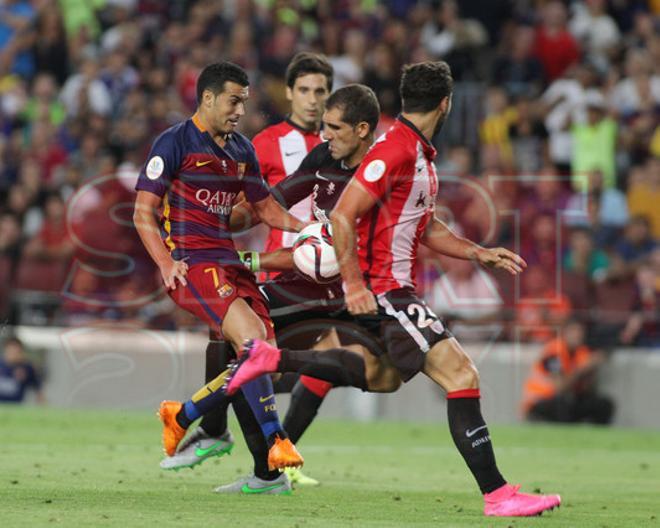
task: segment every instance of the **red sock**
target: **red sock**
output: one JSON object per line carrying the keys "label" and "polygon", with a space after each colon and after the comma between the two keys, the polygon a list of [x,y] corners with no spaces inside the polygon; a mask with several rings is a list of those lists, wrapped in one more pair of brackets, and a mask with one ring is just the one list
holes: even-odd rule
{"label": "red sock", "polygon": [[303,375],[301,375],[300,378],[301,383],[311,392],[323,399],[327,394],[333,387],[331,383],[315,378]]}

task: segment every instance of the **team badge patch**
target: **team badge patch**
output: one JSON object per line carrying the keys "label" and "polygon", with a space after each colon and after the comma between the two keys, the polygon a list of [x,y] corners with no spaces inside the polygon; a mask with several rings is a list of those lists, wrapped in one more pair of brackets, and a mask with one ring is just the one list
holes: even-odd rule
{"label": "team badge patch", "polygon": [[368,182],[372,183],[377,181],[384,175],[386,168],[386,163],[382,160],[377,159],[370,162],[366,167],[364,171],[364,179]]}
{"label": "team badge patch", "polygon": [[240,161],[237,165],[237,175],[239,179],[242,179],[244,177],[247,163],[240,163]]}
{"label": "team badge patch", "polygon": [[225,284],[216,290],[221,298],[225,298],[229,296],[233,293],[234,290],[232,286],[226,283]]}
{"label": "team badge patch", "polygon": [[146,173],[147,177],[151,180],[155,180],[159,178],[162,174],[164,170],[164,161],[162,157],[158,156],[153,156],[149,161],[146,167]]}

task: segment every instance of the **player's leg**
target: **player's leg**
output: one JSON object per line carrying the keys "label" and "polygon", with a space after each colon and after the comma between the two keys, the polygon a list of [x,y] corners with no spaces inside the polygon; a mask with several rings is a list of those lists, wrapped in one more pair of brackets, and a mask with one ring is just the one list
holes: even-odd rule
{"label": "player's leg", "polygon": [[455,338],[451,337],[435,343],[425,356],[423,368],[423,372],[447,391],[447,407],[449,428],[454,442],[478,484],[485,500],[484,514],[496,516],[520,516],[535,515],[558,506],[561,501],[558,495],[535,495],[520,493],[518,487],[506,483],[497,466],[489,431],[481,413],[478,371],[470,358]]}
{"label": "player's leg", "polygon": [[240,390],[232,399],[232,404],[246,442],[253,457],[254,463],[254,469],[253,474],[243,477],[232,483],[219,486],[214,490],[218,493],[249,494],[291,494],[291,484],[287,476],[277,470],[270,470],[268,463],[269,447],[262,433],[261,428],[254,415],[250,406]]}
{"label": "player's leg", "polygon": [[[174,455],[165,457],[160,464],[161,469],[174,470],[189,467],[191,468],[214,456],[222,456],[231,452],[234,446],[234,439],[227,427],[227,399],[224,405],[220,405],[204,416],[199,424],[178,447]],[[233,351],[228,343],[219,339],[217,333],[210,328],[209,342],[206,349],[205,381],[208,383],[226,369],[229,360],[233,355]]]}

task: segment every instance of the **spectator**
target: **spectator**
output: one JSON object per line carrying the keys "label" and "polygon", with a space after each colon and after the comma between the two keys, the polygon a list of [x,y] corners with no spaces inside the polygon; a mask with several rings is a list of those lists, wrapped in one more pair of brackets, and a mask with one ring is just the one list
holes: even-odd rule
{"label": "spectator", "polygon": [[362,82],[367,52],[367,40],[363,30],[353,29],[347,31],[343,39],[344,45],[344,54],[337,56],[328,57],[334,69],[334,82],[333,89],[337,89],[348,84]]}
{"label": "spectator", "polygon": [[45,402],[43,394],[41,390],[41,381],[33,364],[26,356],[22,342],[16,338],[10,338],[5,341],[4,345],[3,356],[0,362],[0,402],[7,403],[20,403],[24,401],[27,389],[32,389],[36,391],[36,399],[40,404]]}
{"label": "spectator", "polygon": [[490,276],[477,268],[473,262],[453,259],[442,259],[442,265],[446,272],[435,281],[426,298],[433,310],[447,319],[453,321],[451,325],[452,333],[461,339],[476,340],[489,339],[493,334],[493,323],[500,320],[497,316],[502,306],[502,300],[499,295],[496,284]]}
{"label": "spectator", "polygon": [[629,318],[637,303],[637,293],[634,275],[621,256],[616,253],[609,253],[610,265],[605,275],[595,284],[593,305],[591,317],[594,322],[590,330],[589,340],[594,347],[603,349],[617,346],[621,344],[624,330]]}
{"label": "spectator", "polygon": [[608,246],[618,238],[622,229],[628,221],[629,215],[626,197],[622,192],[615,188],[604,188],[601,170],[591,171],[587,176],[588,186],[587,192],[574,192],[568,201],[566,208],[565,221],[567,225],[575,227],[582,227],[590,229],[595,236],[597,245]]}
{"label": "spectator", "polygon": [[515,116],[509,127],[509,135],[512,145],[515,170],[520,174],[525,175],[537,173],[549,160],[547,148],[548,131],[540,118],[535,112],[533,103],[528,96],[520,95],[515,105]]}
{"label": "spectator", "polygon": [[606,115],[606,108],[605,101],[602,95],[597,93],[589,93],[586,99],[587,113],[587,123],[574,123],[571,131],[572,135],[573,151],[571,166],[574,189],[580,189],[581,185],[580,176],[595,170],[601,170],[603,177],[603,188],[613,188],[616,184],[616,164],[615,159],[617,139],[617,125],[615,121]]}
{"label": "spectator", "polygon": [[108,115],[112,109],[112,98],[108,89],[99,76],[98,58],[92,54],[88,54],[84,59],[80,67],[80,73],[75,73],[68,78],[62,89],[61,99],[66,108],[68,116],[77,117],[88,112],[95,113],[104,116]]}
{"label": "spectator", "polygon": [[594,247],[594,240],[589,230],[582,228],[577,228],[571,231],[569,242],[569,247],[563,259],[563,264],[566,271],[578,273],[589,279],[596,280],[604,275],[609,265],[609,261],[606,253],[601,250]]}
{"label": "spectator", "polygon": [[69,74],[69,55],[62,17],[57,5],[51,4],[40,10],[36,24],[35,33],[35,40],[32,50],[35,60],[36,71],[44,74],[48,74],[53,76],[58,86],[62,86]]}
{"label": "spectator", "polygon": [[523,295],[516,307],[516,332],[510,337],[515,340],[520,339],[524,341],[545,342],[555,337],[559,328],[569,318],[571,311],[571,303],[567,296],[555,289],[555,282],[542,267],[538,266],[528,267],[523,277]]}
{"label": "spectator", "polygon": [[534,29],[528,26],[519,25],[514,30],[510,40],[510,46],[496,58],[493,64],[491,76],[492,84],[502,86],[511,97],[535,96],[541,90],[543,74],[543,67],[539,60],[533,55],[534,43]]}
{"label": "spectator", "polygon": [[567,69],[579,60],[580,54],[577,42],[567,29],[567,17],[565,5],[558,1],[551,1],[542,6],[541,23],[536,29],[535,48],[535,55],[539,60],[543,67],[546,81],[551,82],[561,77]]}
{"label": "spectator", "polygon": [[624,236],[616,245],[616,251],[627,263],[635,267],[638,264],[650,254],[656,246],[651,233],[648,219],[644,216],[633,216],[624,231]]}
{"label": "spectator", "polygon": [[27,103],[22,112],[22,117],[30,123],[34,123],[38,121],[46,120],[51,124],[57,126],[61,125],[64,121],[66,117],[66,112],[64,107],[61,102],[57,100],[57,87],[55,79],[50,73],[39,73],[34,80],[30,98]]}
{"label": "spectator", "polygon": [[629,178],[629,187],[627,195],[628,204],[631,215],[637,215],[646,217],[649,221],[651,225],[651,231],[655,240],[660,240],[660,202],[660,157],[656,157],[649,159],[645,165],[634,169],[637,176]]}
{"label": "spectator", "polygon": [[580,2],[575,2],[572,7],[574,12],[569,24],[570,30],[574,37],[579,41],[586,53],[597,63],[606,68],[620,41],[620,32],[614,20],[606,13],[606,0],[587,0]]}
{"label": "spectator", "polygon": [[11,72],[27,78],[31,77],[34,71],[34,59],[29,50],[30,40],[28,36],[29,27],[35,16],[35,12],[29,1],[15,0],[5,0],[0,7],[0,76]]}
{"label": "spectator", "polygon": [[626,345],[634,345],[658,349],[660,345],[660,280],[660,248],[656,248],[651,254],[647,262],[639,267],[636,277],[637,285],[637,298],[634,310],[621,333],[621,344]]}
{"label": "spectator", "polygon": [[474,75],[475,63],[475,55],[480,47],[485,46],[488,41],[488,35],[482,24],[474,19],[460,19],[459,7],[457,2],[453,0],[443,0],[439,6],[435,18],[427,23],[423,28],[420,37],[420,41],[433,56],[444,59],[450,64],[454,79],[462,80]]}
{"label": "spectator", "polygon": [[585,332],[583,324],[575,320],[569,320],[563,326],[561,336],[545,344],[541,358],[532,366],[532,371],[525,384],[523,405],[525,414],[528,420],[567,423],[585,422],[599,424],[609,424],[613,415],[614,405],[610,398],[598,394],[596,380],[598,371],[604,361],[603,354],[589,348],[585,343]]}
{"label": "spectator", "polygon": [[485,110],[486,115],[480,125],[479,129],[481,142],[486,147],[491,146],[498,151],[498,160],[502,167],[512,168],[513,162],[513,151],[509,135],[511,126],[515,120],[516,114],[515,110],[509,106],[508,98],[505,91],[498,87],[493,86],[489,88],[486,95]]}
{"label": "spectator", "polygon": [[26,245],[23,253],[24,258],[35,259],[49,262],[56,266],[69,261],[75,249],[68,232],[68,227],[66,221],[66,211],[64,202],[58,194],[50,194],[46,200],[45,205],[45,214],[41,229]]}

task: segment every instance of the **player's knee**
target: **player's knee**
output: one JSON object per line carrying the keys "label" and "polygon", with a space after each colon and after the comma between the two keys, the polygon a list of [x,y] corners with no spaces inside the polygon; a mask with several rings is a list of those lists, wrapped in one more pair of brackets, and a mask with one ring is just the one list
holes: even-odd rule
{"label": "player's knee", "polygon": [[470,389],[474,389],[479,388],[479,374],[477,368],[468,356],[465,356],[460,362],[459,366],[454,374],[453,382],[456,387],[455,390]]}
{"label": "player's knee", "polygon": [[401,379],[397,372],[393,369],[389,369],[375,377],[370,378],[368,381],[368,387],[370,392],[387,393],[396,392],[402,384]]}

